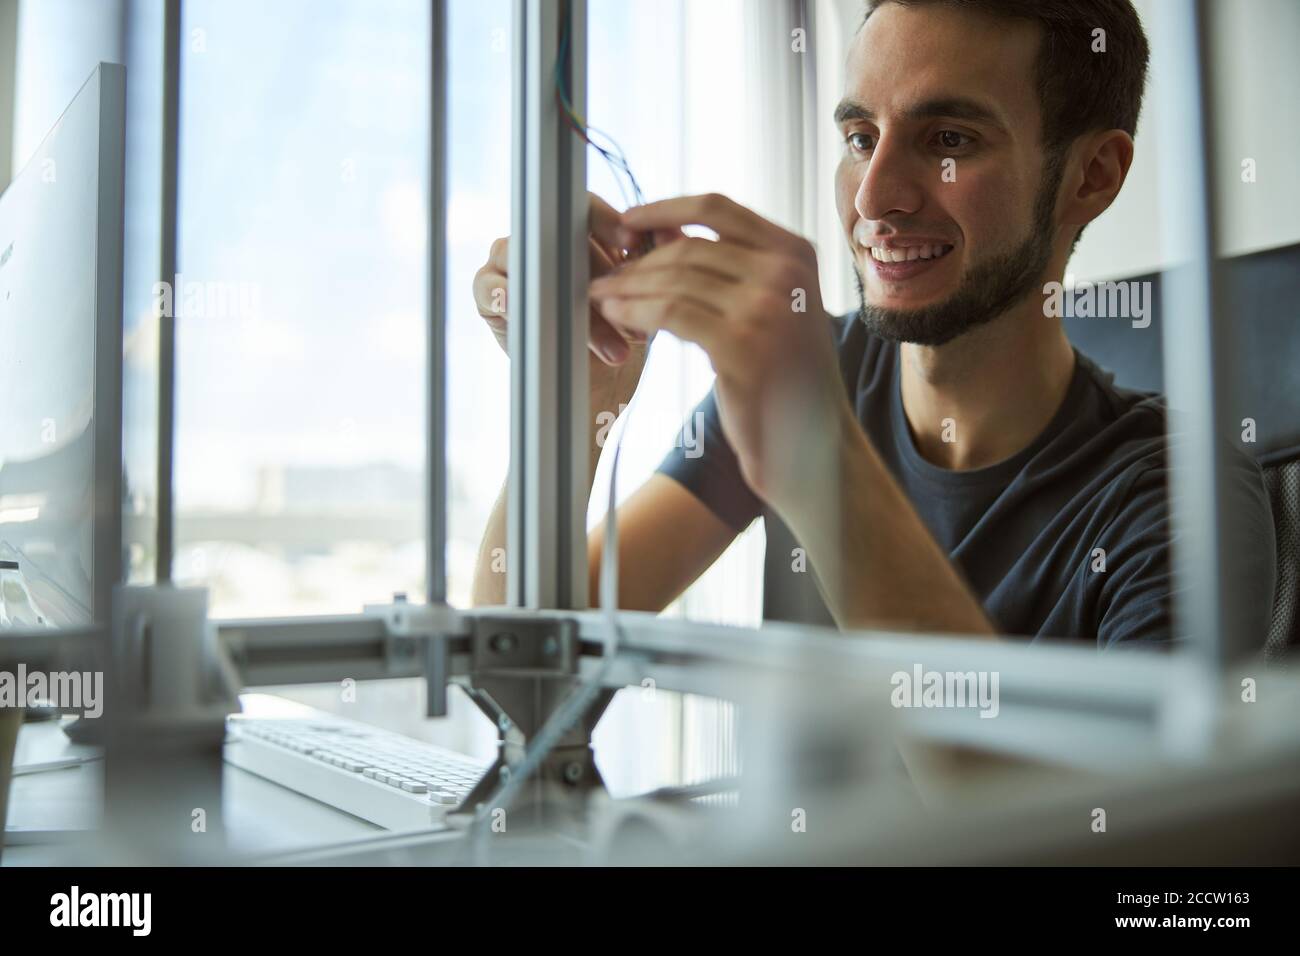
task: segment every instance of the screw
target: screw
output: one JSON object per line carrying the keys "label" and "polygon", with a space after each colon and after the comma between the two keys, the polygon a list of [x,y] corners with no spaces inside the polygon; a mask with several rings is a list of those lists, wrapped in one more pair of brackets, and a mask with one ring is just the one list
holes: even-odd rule
{"label": "screw", "polygon": [[543,642],[543,653],[547,656],[555,656],[559,650],[559,641],[552,635],[548,635]]}
{"label": "screw", "polygon": [[498,727],[503,732],[508,732],[513,725],[511,720],[506,714],[502,713],[498,719]]}
{"label": "screw", "polygon": [[564,766],[563,774],[565,779],[570,783],[576,783],[583,777],[583,767],[577,762],[571,762]]}
{"label": "screw", "polygon": [[517,645],[519,639],[512,633],[505,632],[494,635],[491,639],[490,646],[493,651],[499,654],[508,654],[513,652]]}

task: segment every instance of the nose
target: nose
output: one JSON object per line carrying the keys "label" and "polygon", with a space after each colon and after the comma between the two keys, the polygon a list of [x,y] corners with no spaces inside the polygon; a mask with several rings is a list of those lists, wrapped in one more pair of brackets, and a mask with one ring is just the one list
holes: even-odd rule
{"label": "nose", "polygon": [[900,142],[885,135],[880,138],[867,164],[854,198],[855,209],[865,221],[880,221],[891,215],[908,215],[916,213],[923,203],[923,191],[916,166]]}

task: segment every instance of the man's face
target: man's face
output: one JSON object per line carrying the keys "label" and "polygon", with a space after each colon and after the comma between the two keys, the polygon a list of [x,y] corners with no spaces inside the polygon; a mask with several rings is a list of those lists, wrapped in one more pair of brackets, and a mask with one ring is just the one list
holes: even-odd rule
{"label": "man's face", "polygon": [[862,298],[862,319],[877,333],[892,340],[937,346],[997,316],[1041,284],[1051,255],[1059,165],[1045,163],[1034,68],[1039,39],[1036,25],[941,5],[909,7],[886,3],[869,18],[854,40],[847,65],[846,92],[836,116],[846,144],[837,172],[837,207],[853,254]]}

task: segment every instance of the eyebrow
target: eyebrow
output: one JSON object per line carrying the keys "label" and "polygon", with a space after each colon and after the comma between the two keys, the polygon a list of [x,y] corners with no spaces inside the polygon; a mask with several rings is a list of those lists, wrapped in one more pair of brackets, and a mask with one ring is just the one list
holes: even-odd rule
{"label": "eyebrow", "polygon": [[[995,111],[979,101],[964,97],[942,97],[923,101],[908,107],[904,112],[904,117],[909,120],[944,118],[958,119],[992,126],[1005,130],[1005,125]],[[838,104],[833,116],[836,124],[852,121],[874,122],[876,118],[874,111],[858,102],[846,98]]]}

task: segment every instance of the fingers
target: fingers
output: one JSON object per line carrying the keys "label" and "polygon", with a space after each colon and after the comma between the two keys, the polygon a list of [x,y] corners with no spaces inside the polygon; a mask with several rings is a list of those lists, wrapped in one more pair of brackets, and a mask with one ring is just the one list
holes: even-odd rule
{"label": "fingers", "polygon": [[[493,243],[488,262],[476,273],[473,283],[473,294],[480,316],[485,319],[503,345],[507,327],[506,304],[508,281],[504,262],[508,260],[508,242],[503,238]],[[593,307],[590,311],[589,336],[588,343],[591,350],[599,359],[609,365],[621,365],[631,354],[628,338],[616,329]],[[589,238],[590,268],[593,277],[611,273],[615,265],[608,252],[593,238]],[[630,335],[634,341],[644,341],[638,333]]]}
{"label": "fingers", "polygon": [[[600,243],[615,264],[635,256],[641,247],[641,236],[623,229],[622,214],[594,193],[589,193],[589,231]],[[680,228],[663,228],[651,230],[655,248],[661,247],[686,237]],[[627,250],[630,255],[623,255],[622,250]]]}
{"label": "fingers", "polygon": [[596,194],[588,192],[589,204],[588,227],[589,233],[601,243],[612,261],[618,258],[614,253],[621,248],[618,241],[618,232],[620,225],[620,213]]}
{"label": "fingers", "polygon": [[648,336],[662,328],[687,341],[695,342],[708,349],[714,342],[729,306],[733,304],[741,289],[736,280],[743,264],[736,261],[738,257],[755,257],[753,251],[717,248],[723,244],[701,239],[688,239],[671,246],[657,249],[638,262],[629,264],[613,274],[593,280],[590,290],[594,309],[623,334]]}
{"label": "fingers", "polygon": [[635,269],[608,279],[594,280],[590,293],[598,308],[608,299],[632,299],[681,295],[697,301],[721,313],[735,300],[738,290],[736,283],[711,271],[692,268],[677,269]]}
{"label": "fingers", "polygon": [[[630,354],[630,349],[624,337],[593,307],[590,311],[589,340],[588,344],[592,352],[606,364],[612,366],[622,364]],[[609,253],[603,248],[597,237],[589,237],[590,261],[590,276],[595,277],[606,275],[614,270],[615,264]],[[593,201],[599,199],[593,195]]]}
{"label": "fingers", "polygon": [[[510,253],[509,238],[496,239],[490,247],[488,261],[476,274],[473,281],[473,294],[479,313],[501,339],[506,325],[508,277]],[[612,273],[627,257],[619,243],[620,213],[596,194],[589,192],[589,269],[591,277],[598,278]],[[648,338],[638,330],[621,331],[613,326],[593,307],[590,311],[589,337],[588,344],[593,353],[608,365],[619,365],[626,361],[632,352],[629,342],[642,345]],[[684,237],[680,230],[664,229],[654,233],[657,246],[666,246]]]}
{"label": "fingers", "polygon": [[509,242],[507,237],[495,239],[490,247],[488,261],[476,272],[472,285],[474,299],[480,316],[490,320],[504,320],[506,308],[506,275],[508,270]]}
{"label": "fingers", "polygon": [[628,209],[621,217],[621,226],[626,231],[619,236],[620,243],[627,246],[627,232],[640,233],[656,230],[678,230],[689,225],[705,226],[717,233],[720,238],[742,245],[759,248],[782,248],[800,239],[771,222],[720,194],[707,194],[696,196],[673,198]]}
{"label": "fingers", "polygon": [[503,276],[508,275],[509,261],[509,237],[503,237],[494,240],[490,247],[488,262],[484,268],[494,271]]}
{"label": "fingers", "polygon": [[694,342],[709,350],[718,344],[717,339],[724,321],[724,315],[710,304],[682,293],[669,295],[639,298],[616,298],[603,301],[601,305],[602,312],[618,329],[638,332],[648,336],[661,328],[686,341]]}
{"label": "fingers", "polygon": [[618,258],[594,236],[589,236],[588,240],[589,250],[589,275],[593,278],[605,275],[615,270],[618,264]]}
{"label": "fingers", "polygon": [[652,233],[654,244],[657,249],[668,245],[671,243],[688,238],[684,232],[680,229],[655,229]]}
{"label": "fingers", "polygon": [[[488,261],[475,275],[473,282],[473,293],[480,315],[486,318],[504,316],[508,283],[508,268],[509,246],[508,239],[504,238],[493,241]],[[594,277],[607,274],[615,268],[615,263],[610,254],[599,242],[589,237],[588,243],[590,256],[589,263],[590,274]]]}
{"label": "fingers", "polygon": [[763,257],[770,255],[744,246],[697,237],[679,236],[677,240],[666,245],[656,247],[651,253],[619,270],[619,276],[650,270],[681,268],[690,268],[708,271],[732,281],[745,281],[747,277],[764,274],[768,266]]}
{"label": "fingers", "polygon": [[631,354],[629,343],[613,326],[594,309],[592,309],[588,345],[590,350],[606,365],[615,366],[623,364]]}
{"label": "fingers", "polygon": [[480,317],[500,320],[505,319],[507,283],[505,273],[493,271],[490,264],[481,268],[476,274],[473,281],[473,295]]}

